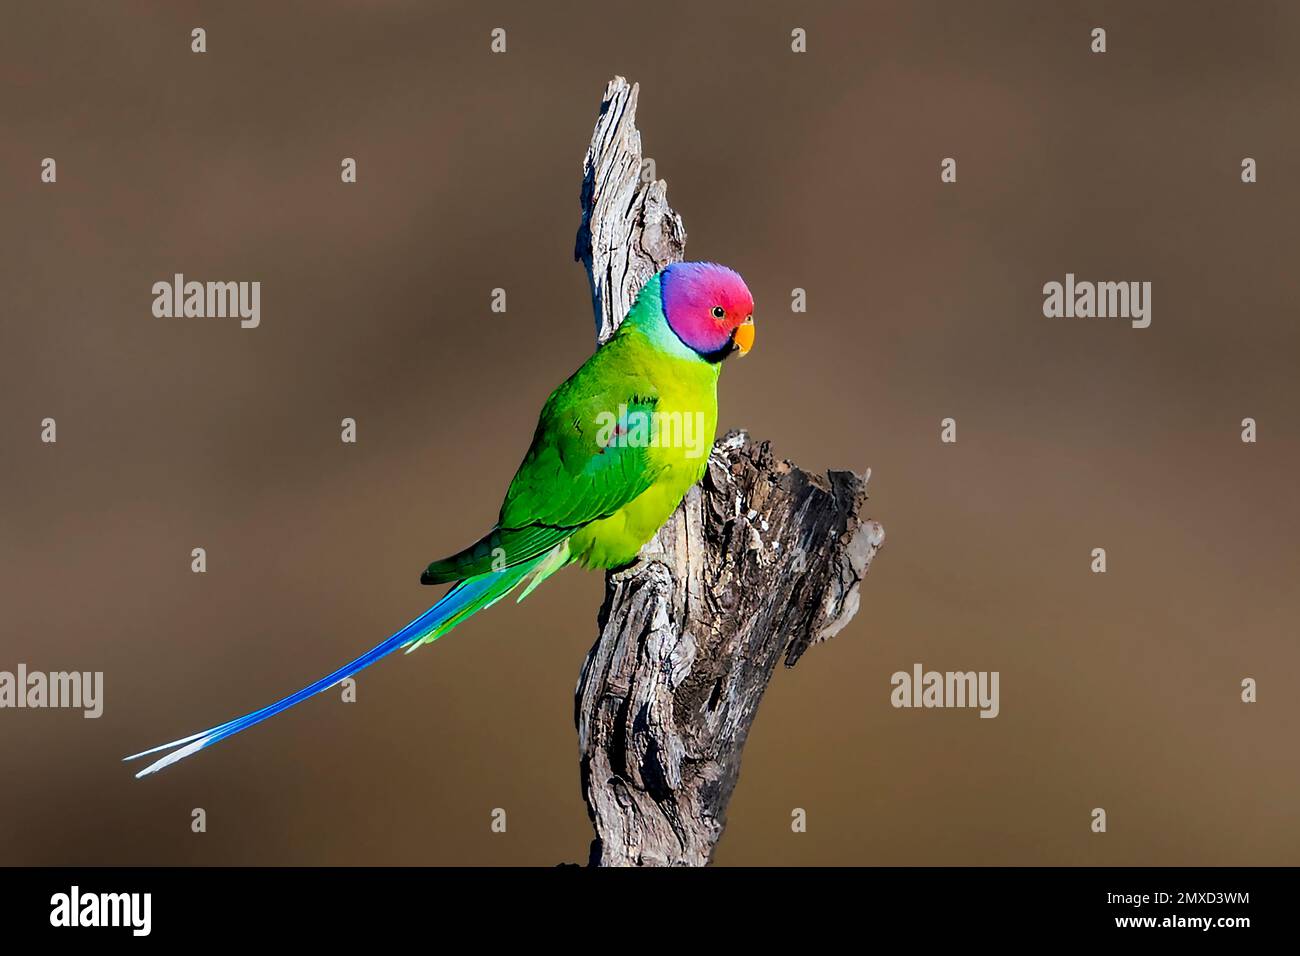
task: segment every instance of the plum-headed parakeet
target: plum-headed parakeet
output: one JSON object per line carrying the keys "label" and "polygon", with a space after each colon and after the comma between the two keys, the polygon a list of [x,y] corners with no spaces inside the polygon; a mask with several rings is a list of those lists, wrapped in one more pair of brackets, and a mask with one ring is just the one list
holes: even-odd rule
{"label": "plum-headed parakeet", "polygon": [[676,508],[689,488],[702,477],[717,425],[716,386],[722,361],[733,353],[745,354],[754,343],[753,298],[739,274],[712,263],[678,263],[665,268],[646,283],[620,327],[545,403],[530,447],[508,489],[496,526],[475,545],[429,565],[420,579],[424,584],[455,583],[436,604],[367,653],[286,698],[236,719],[126,758],[166,753],[136,775],[146,776],[237,733],[347,679],[400,647],[409,651],[434,640],[529,579],[520,600],[549,575],[573,561],[591,568],[615,568],[630,563]]}

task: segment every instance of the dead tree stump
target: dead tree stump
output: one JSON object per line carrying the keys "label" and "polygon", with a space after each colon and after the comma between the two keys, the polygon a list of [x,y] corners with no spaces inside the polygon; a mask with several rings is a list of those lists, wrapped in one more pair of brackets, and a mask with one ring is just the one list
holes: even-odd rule
{"label": "dead tree stump", "polygon": [[[861,516],[868,478],[844,470],[814,475],[774,456],[768,445],[735,431],[714,444],[705,477],[645,548],[635,567],[607,576],[605,600],[598,616],[600,635],[585,661],[575,697],[582,789],[596,833],[590,852],[591,865],[707,865],[724,828],[726,807],[738,779],[742,750],[765,689],[781,657],[792,667],[808,646],[834,636],[858,611],[858,586],[885,539],[882,525]],[[686,237],[682,220],[667,203],[665,182],[643,178],[640,136],[635,124],[638,87],[617,76],[608,84],[584,165],[581,220],[576,251],[591,281],[598,343],[610,337],[648,277],[683,257]]]}

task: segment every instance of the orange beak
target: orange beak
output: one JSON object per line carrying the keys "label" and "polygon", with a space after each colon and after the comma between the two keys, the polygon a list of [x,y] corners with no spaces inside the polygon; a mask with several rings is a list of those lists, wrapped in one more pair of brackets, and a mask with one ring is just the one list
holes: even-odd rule
{"label": "orange beak", "polygon": [[746,355],[752,348],[755,336],[755,328],[753,323],[752,316],[747,316],[743,324],[737,327],[733,336],[733,340],[741,355]]}

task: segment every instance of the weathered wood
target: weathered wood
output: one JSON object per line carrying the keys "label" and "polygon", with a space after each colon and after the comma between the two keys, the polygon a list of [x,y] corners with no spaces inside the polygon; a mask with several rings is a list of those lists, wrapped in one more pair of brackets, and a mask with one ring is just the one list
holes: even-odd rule
{"label": "weathered wood", "polygon": [[603,343],[616,329],[643,285],[651,276],[673,262],[683,261],[686,233],[681,218],[667,204],[665,181],[648,179],[644,174],[640,135],[634,123],[639,88],[617,75],[607,86],[585,163],[581,198],[583,217],[576,239],[575,258],[583,262],[591,283],[598,343]]}
{"label": "weathered wood", "polygon": [[[773,456],[768,444],[734,431],[714,444],[706,475],[629,569],[609,575],[598,623],[601,632],[582,669],[576,699],[583,793],[597,834],[589,852],[592,865],[705,865],[725,826],[725,811],[739,774],[742,750],[759,704],[779,660],[792,667],[809,645],[833,637],[858,610],[858,586],[885,538],[880,524],[861,517],[868,478],[844,471],[815,476]],[[635,127],[636,88],[617,76],[607,88],[586,160],[577,256],[589,270],[599,342],[613,333],[641,286],[653,273],[684,256],[685,233],[681,219],[667,204],[665,182],[643,182],[640,137]]]}

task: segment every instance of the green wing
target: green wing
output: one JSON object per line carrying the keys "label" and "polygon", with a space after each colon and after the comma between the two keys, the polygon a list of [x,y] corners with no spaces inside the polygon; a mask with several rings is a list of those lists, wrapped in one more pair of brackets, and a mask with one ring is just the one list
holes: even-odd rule
{"label": "green wing", "polygon": [[614,513],[649,488],[659,472],[647,459],[647,441],[630,441],[628,434],[610,441],[614,426],[626,428],[629,421],[651,423],[658,396],[642,377],[612,372],[621,362],[597,361],[614,353],[607,345],[550,396],[542,411],[533,440],[509,488],[496,527],[477,543],[453,556],[430,564],[421,579],[424,584],[443,583],[513,566],[548,551],[588,523]]}

